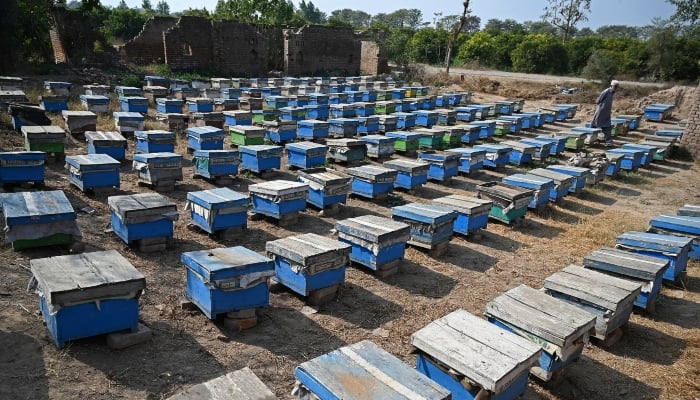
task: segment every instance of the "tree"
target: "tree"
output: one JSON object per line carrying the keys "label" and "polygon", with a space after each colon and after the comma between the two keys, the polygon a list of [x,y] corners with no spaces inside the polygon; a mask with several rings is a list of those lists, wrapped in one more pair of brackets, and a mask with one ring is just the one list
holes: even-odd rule
{"label": "tree", "polygon": [[541,34],[531,34],[526,36],[520,44],[513,51],[512,55],[513,69],[519,72],[534,73],[565,73],[568,69],[568,57],[565,47],[554,36]]}
{"label": "tree", "polygon": [[547,34],[555,36],[558,34],[558,28],[550,23],[545,21],[526,21],[523,23],[523,27],[526,33],[535,34]]}
{"label": "tree", "polygon": [[606,25],[598,28],[596,31],[597,34],[603,37],[623,37],[637,39],[640,35],[638,27],[632,27],[624,25]]}
{"label": "tree", "polygon": [[615,76],[618,72],[617,63],[606,55],[605,50],[597,50],[590,56],[586,65],[583,69],[582,74],[585,78],[592,80],[596,80],[600,82],[602,86],[607,86],[609,83]]}
{"label": "tree", "polygon": [[412,61],[422,63],[436,64],[443,61],[445,55],[444,46],[448,38],[448,33],[443,30],[439,30],[432,28],[423,28],[416,32],[407,43],[408,53]]}
{"label": "tree", "polygon": [[482,66],[496,67],[498,65],[497,50],[497,46],[495,36],[488,32],[482,31],[471,35],[459,49],[458,53],[458,57],[461,62],[476,61]]}
{"label": "tree", "polygon": [[587,13],[590,13],[591,0],[547,0],[548,5],[544,9],[543,20],[548,21],[553,25],[559,28],[563,34],[563,43],[568,40],[575,27],[580,22],[588,21]]}
{"label": "tree", "polygon": [[354,27],[359,28],[367,28],[370,26],[370,22],[372,18],[370,14],[360,10],[354,10],[345,8],[347,9],[333,10],[329,16],[335,20],[344,21]]}
{"label": "tree", "polygon": [[[435,24],[437,29],[441,29],[450,30],[458,24],[459,24],[461,16],[457,15],[448,15],[438,18]],[[481,24],[481,20],[479,16],[468,15],[467,20],[464,26],[460,32],[467,34],[472,34],[478,32]]]}
{"label": "tree", "polygon": [[157,3],[156,8],[156,14],[160,15],[167,16],[170,14],[170,9],[168,4],[165,0],[161,0]]}
{"label": "tree", "polygon": [[142,8],[143,10],[148,12],[153,11],[152,4],[150,0],[143,0],[142,3]]}
{"label": "tree", "polygon": [[297,11],[297,15],[307,22],[311,24],[325,24],[327,20],[326,14],[319,9],[314,5],[312,1],[306,2],[305,0],[301,0],[299,4],[299,10]]}
{"label": "tree", "polygon": [[584,36],[572,38],[565,45],[567,51],[569,62],[569,71],[576,74],[580,74],[593,53],[599,48],[601,48],[603,40],[601,38],[594,36]]}
{"label": "tree", "polygon": [[459,34],[467,23],[467,16],[470,12],[469,8],[469,0],[465,0],[463,3],[463,12],[458,25],[454,27],[454,28],[447,44],[446,54],[445,59],[445,63],[446,69],[445,74],[449,77],[450,66],[452,59],[452,51]]}
{"label": "tree", "polygon": [[407,28],[397,28],[389,30],[389,34],[385,43],[386,52],[388,60],[394,61],[398,65],[403,66],[407,65],[410,59],[410,55],[408,49],[408,43],[413,36],[415,32],[414,30]]}
{"label": "tree", "polygon": [[119,4],[117,5],[116,9],[120,10],[124,10],[129,8],[125,1],[126,0],[121,0]]}
{"label": "tree", "polygon": [[502,32],[522,34],[525,33],[525,29],[523,25],[512,19],[498,20],[500,19],[489,19],[484,27],[484,31],[488,32],[495,35]]}
{"label": "tree", "polygon": [[239,21],[248,23],[274,26],[285,25],[295,19],[294,5],[288,0],[219,0],[213,14],[215,18],[226,19],[234,19]]}
{"label": "tree", "polygon": [[700,19],[700,0],[667,0],[667,2],[677,7],[675,14],[671,17],[671,21],[681,24],[695,25]]}
{"label": "tree", "polygon": [[112,41],[116,39],[125,40],[131,39],[139,33],[148,16],[136,9],[125,8],[116,8],[110,11],[108,16],[103,22],[99,29],[106,37]]}
{"label": "tree", "polygon": [[210,12],[206,9],[206,7],[201,8],[203,9],[192,8],[188,8],[188,9],[183,11],[181,15],[188,16],[195,16],[199,17],[210,18],[211,16]]}

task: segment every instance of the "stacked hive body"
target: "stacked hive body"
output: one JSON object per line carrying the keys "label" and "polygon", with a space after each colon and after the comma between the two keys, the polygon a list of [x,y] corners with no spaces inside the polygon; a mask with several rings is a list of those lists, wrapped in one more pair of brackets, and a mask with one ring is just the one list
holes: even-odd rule
{"label": "stacked hive body", "polygon": [[247,208],[249,204],[249,197],[227,188],[218,188],[208,190],[187,193],[187,203],[186,207],[190,212],[192,223],[201,229],[211,234],[220,233],[224,236],[229,232],[234,232],[247,227]]}
{"label": "stacked hive body", "polygon": [[487,398],[503,400],[513,400],[523,395],[528,386],[528,370],[537,364],[541,348],[527,340],[497,327],[463,310],[457,310],[435,321],[413,334],[411,338],[412,345],[417,349],[416,369],[450,391],[455,399],[480,399]]}
{"label": "stacked hive body", "polygon": [[5,224],[5,242],[12,244],[13,249],[20,250],[28,248],[70,244],[82,237],[77,225],[75,212],[63,191],[39,191],[35,192],[5,193],[0,195],[0,204]]}
{"label": "stacked hive body", "polygon": [[60,349],[67,341],[125,330],[137,331],[138,327],[138,316],[139,310],[138,299],[146,284],[144,276],[116,251],[107,251],[54,257],[31,260],[30,265],[39,295],[39,305],[45,322],[55,344]]}
{"label": "stacked hive body", "polygon": [[97,189],[108,189],[120,187],[120,163],[107,154],[87,154],[87,155],[66,156],[66,164],[71,182],[83,191],[91,191]]}
{"label": "stacked hive body", "polygon": [[141,251],[163,251],[168,241],[172,239],[174,231],[173,221],[178,220],[177,205],[158,193],[142,193],[141,194],[114,196],[108,197],[108,204],[111,214],[111,223],[113,232],[127,244],[137,243]]}
{"label": "stacked hive body", "polygon": [[158,189],[162,188],[173,190],[175,182],[183,179],[182,170],[182,156],[178,154],[165,152],[157,153],[134,154],[133,159],[133,169],[137,171],[139,183],[151,185]]}
{"label": "stacked hive body", "polygon": [[23,126],[21,129],[25,139],[25,149],[28,151],[41,151],[61,159],[65,157],[65,149],[66,133],[61,127],[50,125],[52,126]]}
{"label": "stacked hive body", "polygon": [[525,216],[527,209],[532,197],[532,190],[525,189],[497,182],[491,182],[477,186],[477,198],[488,200],[493,203],[488,216],[494,219],[509,224]]}
{"label": "stacked hive body", "polygon": [[460,195],[450,195],[448,196],[435,199],[431,202],[440,207],[452,209],[457,215],[454,222],[453,231],[465,236],[471,235],[487,227],[489,213],[493,205],[492,201]]}
{"label": "stacked hive body", "polygon": [[309,186],[303,183],[281,180],[276,180],[253,185],[249,187],[252,209],[253,212],[271,217],[278,220],[282,223],[291,222],[298,216],[298,212],[306,209],[306,202]]}
{"label": "stacked hive body", "polygon": [[215,319],[222,314],[241,315],[246,311],[252,311],[250,318],[255,318],[255,309],[269,306],[269,299],[268,278],[274,275],[273,261],[244,247],[235,247],[186,252],[182,254],[182,261],[186,268],[186,296],[197,305],[208,318]]}
{"label": "stacked hive body", "polygon": [[275,277],[276,281],[303,296],[312,304],[320,304],[326,302],[336,294],[345,277],[345,270],[348,263],[351,246],[343,243],[314,234],[310,233],[267,242],[266,247],[269,256],[273,258],[275,265]]}
{"label": "stacked hive body", "polygon": [[427,183],[430,164],[420,161],[413,161],[401,159],[394,160],[383,162],[384,167],[392,169],[397,171],[396,181],[394,183],[394,187],[408,190],[412,190],[421,186]]}
{"label": "stacked hive body", "polygon": [[535,344],[541,346],[543,350],[539,359],[539,365],[532,368],[531,372],[536,376],[545,381],[549,380],[579,358],[595,324],[596,316],[584,310],[547,295],[541,291],[522,285],[499,296],[487,304],[485,313],[490,321],[500,327],[531,341]]}
{"label": "stacked hive body", "polygon": [[127,147],[127,140],[120,133],[107,131],[94,131],[85,133],[86,140],[88,143],[88,154],[106,154],[118,161],[123,161],[125,158],[125,151]]}
{"label": "stacked hive body", "polygon": [[445,252],[448,244],[452,237],[454,221],[458,214],[449,208],[418,203],[411,203],[406,205],[394,207],[392,209],[392,219],[405,223],[410,226],[410,239],[408,243],[415,246],[428,249],[432,251],[434,256],[439,256]]}
{"label": "stacked hive body", "polygon": [[331,400],[336,399],[355,400],[378,399],[420,399],[443,400],[451,399],[450,392],[427,377],[422,375],[394,356],[369,341],[363,341],[353,345],[344,347],[301,364],[295,369],[295,377],[298,383],[295,392],[299,399],[308,399]]}
{"label": "stacked hive body", "polygon": [[397,171],[392,169],[372,166],[359,166],[361,167],[347,168],[346,173],[352,176],[352,181],[351,186],[353,194],[370,199],[381,199],[387,197],[388,194],[393,192],[394,183],[397,177]]}
{"label": "stacked hive body", "polygon": [[336,222],[336,227],[340,241],[352,245],[350,260],[377,272],[381,276],[387,276],[394,273],[398,270],[398,264],[404,255],[406,243],[409,238],[410,229],[408,225],[384,217],[368,216],[363,216]]}

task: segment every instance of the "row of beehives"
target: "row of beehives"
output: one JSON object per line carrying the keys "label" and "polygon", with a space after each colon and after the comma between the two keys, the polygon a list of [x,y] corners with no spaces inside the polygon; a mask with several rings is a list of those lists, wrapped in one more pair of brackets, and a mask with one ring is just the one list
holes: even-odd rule
{"label": "row of beehives", "polygon": [[[584,258],[584,268],[571,265],[545,279],[543,291],[520,285],[489,302],[485,310],[489,323],[460,309],[432,323],[411,336],[417,352],[416,371],[367,340],[302,363],[295,371],[298,398],[347,399],[385,398],[472,399],[488,395],[503,399],[515,399],[527,389],[528,372],[545,381],[562,374],[581,354],[590,334],[609,347],[618,339],[634,305],[651,312],[663,280],[675,281],[686,267],[688,255],[697,260],[700,253],[696,240],[700,234],[700,207],[686,205],[677,215],[653,218],[650,229],[657,233],[626,232],[617,238],[618,249],[603,248]],[[225,324],[241,329],[256,325],[256,308],[269,305],[268,276],[315,302],[325,299],[341,284],[348,259],[366,266],[390,265],[402,258],[405,240],[426,227],[400,216],[399,221],[366,215],[337,222],[338,241],[309,233],[268,242],[266,248],[269,258],[241,247],[223,248],[182,253],[187,277],[186,296],[210,318],[225,314]],[[145,287],[145,279],[129,262],[114,251],[31,260],[31,267],[46,324],[57,345],[79,338],[128,329],[135,333],[117,333],[110,336],[140,335],[138,324],[138,295]],[[175,208],[156,193],[109,198],[115,232],[137,237],[172,221]],[[178,396],[185,399],[190,394],[218,386],[223,394],[242,389],[228,380],[243,378],[239,372],[208,382]],[[269,394],[262,384],[253,386],[256,395]],[[127,340],[111,339],[111,343],[135,343]]]}

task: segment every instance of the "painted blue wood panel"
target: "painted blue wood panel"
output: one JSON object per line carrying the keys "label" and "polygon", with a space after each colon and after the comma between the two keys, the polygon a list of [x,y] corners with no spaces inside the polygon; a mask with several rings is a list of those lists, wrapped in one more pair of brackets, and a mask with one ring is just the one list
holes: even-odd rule
{"label": "painted blue wood panel", "polygon": [[62,190],[50,191],[26,192],[0,194],[0,204],[5,220],[7,226],[43,223],[59,221],[70,221],[76,219],[75,211]]}

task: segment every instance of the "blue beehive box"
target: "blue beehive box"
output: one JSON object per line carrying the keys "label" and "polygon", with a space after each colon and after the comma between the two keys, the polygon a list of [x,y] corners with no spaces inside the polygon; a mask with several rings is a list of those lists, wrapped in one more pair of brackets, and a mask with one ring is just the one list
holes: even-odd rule
{"label": "blue beehive box", "polygon": [[303,169],[317,167],[325,165],[326,161],[326,155],[328,151],[327,146],[312,142],[300,142],[296,143],[290,143],[286,144],[288,163],[289,167],[295,167]]}
{"label": "blue beehive box", "polygon": [[271,109],[278,110],[289,106],[289,98],[285,96],[277,95],[269,95],[265,97],[264,104],[266,108]]}
{"label": "blue beehive box", "polygon": [[147,113],[148,109],[148,99],[144,97],[134,96],[127,96],[125,97],[121,97],[119,98],[121,109],[122,111],[127,112]]}
{"label": "blue beehive box", "polygon": [[293,214],[306,209],[306,200],[308,196],[308,185],[299,182],[280,180],[275,180],[252,185],[249,187],[252,209],[253,212],[278,219],[282,219],[286,215]]}
{"label": "blue beehive box", "polygon": [[210,98],[197,97],[199,98],[189,98],[186,100],[187,102],[188,111],[191,113],[197,112],[201,113],[212,112],[214,111],[214,100]]}
{"label": "blue beehive box", "polygon": [[307,118],[311,119],[322,120],[327,120],[330,116],[330,106],[328,105],[316,104],[318,105],[307,105],[305,108],[307,112]]}
{"label": "blue beehive box", "polygon": [[394,131],[398,128],[398,118],[392,115],[379,115],[378,118],[378,126],[379,132],[386,133]]}
{"label": "blue beehive box", "polygon": [[397,117],[397,129],[404,130],[409,130],[416,126],[417,115],[412,113],[400,112],[396,112],[390,115]]}
{"label": "blue beehive box", "polygon": [[395,150],[394,146],[396,139],[394,138],[381,135],[369,135],[360,137],[361,141],[365,142],[367,149],[367,156],[371,158],[391,158]]}
{"label": "blue beehive box", "polygon": [[241,110],[234,110],[230,111],[223,111],[224,118],[224,122],[226,125],[233,126],[239,125],[242,126],[248,126],[252,125],[253,116],[251,111]]}
{"label": "blue beehive box", "polygon": [[518,117],[521,118],[522,128],[524,130],[531,130],[536,128],[537,126],[537,116],[532,114],[516,113],[515,113],[510,116],[514,117]]}
{"label": "blue beehive box", "polygon": [[306,109],[303,107],[284,107],[279,109],[280,115],[280,119],[284,121],[294,121],[298,122],[298,121],[306,119]]}
{"label": "blue beehive box", "polygon": [[605,155],[608,161],[608,165],[604,175],[613,177],[617,176],[619,172],[622,168],[622,163],[625,157],[625,154],[611,153],[606,152]]}
{"label": "blue beehive box", "polygon": [[495,104],[500,115],[511,115],[514,111],[515,103],[511,101],[503,100],[505,101],[495,101],[494,105]]}
{"label": "blue beehive box", "polygon": [[324,168],[316,168],[299,171],[298,181],[307,184],[309,188],[307,202],[312,205],[322,210],[346,203],[347,195],[350,191],[350,177],[338,174],[338,172],[328,171]]}
{"label": "blue beehive box", "polygon": [[308,296],[309,303],[316,303],[316,300],[323,300],[320,291],[334,293],[344,281],[346,268],[348,264],[351,246],[338,241],[311,233],[266,242],[266,252],[275,262],[275,280],[295,292],[303,296]]}
{"label": "blue beehive box", "polygon": [[281,160],[283,149],[281,146],[269,145],[251,145],[247,146],[239,146],[239,150],[241,155],[241,162],[240,167],[242,170],[246,170],[258,173],[274,169],[279,169],[281,166]]}
{"label": "blue beehive box", "polygon": [[479,120],[485,120],[490,117],[496,117],[496,109],[495,105],[491,104],[471,104],[470,107],[476,108],[476,118]]}
{"label": "blue beehive box", "polygon": [[133,159],[133,170],[137,171],[139,182],[157,186],[163,186],[174,185],[175,181],[179,181],[183,179],[182,170],[182,156],[178,154],[169,152],[159,152],[157,153],[142,153],[134,154]]}
{"label": "blue beehive box", "polygon": [[597,142],[602,135],[602,129],[600,128],[582,127],[572,127],[570,131],[576,132],[580,132],[585,133],[584,143],[589,145]]}
{"label": "blue beehive box", "polygon": [[567,117],[567,110],[565,109],[559,108],[555,106],[549,107],[539,107],[538,112],[546,113],[547,117],[546,117],[548,122],[552,123],[556,121],[564,121]]}
{"label": "blue beehive box", "polygon": [[39,106],[44,110],[48,112],[59,112],[64,110],[68,110],[68,100],[67,96],[63,95],[43,95],[39,97]]}
{"label": "blue beehive box", "polygon": [[41,151],[21,151],[17,152],[0,152],[0,185],[23,183],[33,183],[39,185],[44,185],[44,167],[46,154]]}
{"label": "blue beehive box", "polygon": [[359,135],[369,135],[374,134],[380,131],[380,126],[379,122],[380,120],[378,116],[369,116],[365,117],[358,117],[354,118],[358,121],[358,126],[357,131]]}
{"label": "blue beehive box", "polygon": [[132,133],[136,131],[143,130],[145,123],[145,118],[142,114],[135,112],[125,112],[114,112],[113,115],[115,123],[117,130],[121,133]]}
{"label": "blue beehive box", "polygon": [[576,104],[556,104],[555,107],[566,112],[566,119],[573,119],[575,116],[578,110],[578,105]]}
{"label": "blue beehive box", "polygon": [[482,144],[473,146],[473,148],[486,151],[486,155],[484,161],[484,166],[494,168],[501,168],[505,166],[509,161],[511,152],[513,151],[512,147],[504,145],[498,144]]}
{"label": "blue beehive box", "polygon": [[303,363],[295,371],[295,377],[298,382],[297,389],[301,399],[312,398],[322,400],[344,399],[349,400],[372,399],[419,399],[446,400],[452,398],[449,391],[368,340],[353,345],[342,348]]}
{"label": "blue beehive box", "polygon": [[687,216],[700,217],[700,206],[696,205],[687,204],[677,210],[677,215],[682,216]]}
{"label": "blue beehive box", "polygon": [[642,115],[618,115],[617,118],[624,119],[628,121],[629,123],[629,130],[636,130],[640,127],[640,123],[642,118]]}
{"label": "blue beehive box", "polygon": [[666,138],[669,138],[669,141],[671,138],[676,139],[674,143],[682,138],[684,131],[685,130],[673,129],[663,129],[659,130],[655,130],[654,136]]}
{"label": "blue beehive box", "polygon": [[242,246],[220,248],[182,253],[181,259],[186,268],[186,297],[190,300],[210,319],[215,319],[221,315],[231,312],[249,310],[269,306],[269,294],[268,283],[269,277],[274,276],[274,265],[272,260]]}
{"label": "blue beehive box", "polygon": [[298,95],[293,95],[289,96],[289,106],[292,107],[305,107],[310,104],[309,103],[309,97],[306,95],[300,94],[296,94]]}
{"label": "blue beehive box", "polygon": [[351,104],[330,104],[330,118],[353,118],[357,116],[355,107]]}
{"label": "blue beehive box", "polygon": [[153,76],[148,75],[144,77],[144,78],[148,86],[158,86],[169,87],[170,85],[170,81],[167,77]]}
{"label": "blue beehive box", "polygon": [[75,211],[62,190],[48,191],[9,193],[0,194],[0,205],[4,219],[6,229],[5,234],[5,243],[11,243],[14,250],[20,250],[28,248],[39,247],[61,244],[65,246],[82,237],[77,225]]}
{"label": "blue beehive box", "polygon": [[[362,102],[363,92],[358,90],[346,90],[346,94],[348,95],[348,103],[353,103]],[[356,85],[355,89],[358,87]]]}
{"label": "blue beehive box", "polygon": [[503,182],[510,185],[532,190],[532,196],[527,208],[536,209],[547,204],[549,200],[551,191],[554,187],[554,182],[552,179],[530,174],[514,174],[503,178]]}
{"label": "blue beehive box", "polygon": [[138,330],[139,310],[138,298],[146,286],[145,278],[133,265],[115,250],[88,253],[36,259],[30,260],[30,265],[39,298],[39,306],[45,323],[54,342],[58,348],[62,348],[66,343],[73,340],[126,330]]}
{"label": "blue beehive box", "polygon": [[638,283],[642,285],[641,291],[634,303],[634,305],[648,311],[653,312],[656,298],[660,292],[664,273],[668,267],[669,261],[664,259],[646,256],[618,249],[602,247],[584,258],[583,267],[595,270]]}
{"label": "blue beehive box", "polygon": [[627,149],[642,151],[643,153],[641,161],[641,166],[649,166],[654,159],[657,153],[658,147],[635,143],[622,144],[621,148],[626,150]]}
{"label": "blue beehive box", "polygon": [[510,122],[509,131],[516,134],[520,132],[523,128],[523,118],[521,117],[505,115],[497,117],[497,121],[503,121]]}
{"label": "blue beehive box", "polygon": [[[262,96],[266,98],[271,97],[277,97],[282,95],[282,89],[281,87],[269,86],[265,86],[261,88],[261,92]],[[273,102],[274,104],[274,99]]]}
{"label": "blue beehive box", "polygon": [[648,120],[659,122],[662,122],[667,119],[672,115],[672,111],[675,107],[675,105],[669,104],[652,104],[644,108],[643,113],[643,117]]}
{"label": "blue beehive box", "polygon": [[502,145],[509,146],[512,150],[509,156],[509,163],[518,166],[525,164],[530,164],[533,162],[533,158],[536,152],[536,147],[528,144],[516,141],[504,141],[499,143]]}
{"label": "blue beehive box", "polygon": [[581,193],[586,184],[587,179],[592,178],[592,173],[590,169],[585,168],[562,165],[549,165],[546,169],[550,170],[571,176],[573,179],[569,192],[576,194]]}
{"label": "blue beehive box", "polygon": [[369,117],[375,114],[375,104],[372,102],[366,102],[358,101],[360,102],[350,103],[351,107],[353,107],[355,112],[355,116],[360,117]]}
{"label": "blue beehive box", "polygon": [[310,119],[308,120],[302,120],[297,123],[297,138],[305,140],[313,140],[324,139],[328,137],[329,133],[329,122],[323,121]]}
{"label": "blue beehive box", "polygon": [[526,138],[519,141],[526,145],[535,147],[535,151],[533,157],[543,162],[545,162],[552,154],[552,148],[554,144],[553,142],[544,140]]}
{"label": "blue beehive box", "polygon": [[394,183],[397,177],[397,172],[396,170],[375,166],[365,165],[360,167],[348,168],[345,172],[352,177],[352,181],[351,186],[353,194],[370,199],[382,198],[393,192]]}
{"label": "blue beehive box", "polygon": [[485,313],[489,321],[495,325],[505,330],[516,334],[542,347],[543,350],[539,358],[539,366],[531,369],[531,373],[544,381],[548,381],[563,372],[567,366],[578,359],[589,339],[589,335],[595,326],[597,316],[585,310],[550,296],[540,291],[524,285],[520,285],[497,297],[487,304]]}
{"label": "blue beehive box", "polygon": [[492,201],[460,195],[450,195],[432,200],[432,204],[444,208],[451,209],[457,214],[453,224],[453,232],[467,236],[487,227],[489,213],[493,205]]}
{"label": "blue beehive box", "polygon": [[453,125],[457,122],[456,116],[457,114],[455,110],[442,108],[433,110],[438,113],[438,120],[437,124],[442,125]]}
{"label": "blue beehive box", "polygon": [[455,107],[457,121],[467,122],[471,122],[476,120],[477,108],[469,106],[465,106],[461,107]]}
{"label": "blue beehive box", "polygon": [[68,82],[52,81],[44,81],[44,89],[53,95],[60,96],[69,96],[72,85],[73,84]]}
{"label": "blue beehive box", "polygon": [[453,132],[454,132],[458,129],[462,129],[461,139],[461,143],[473,145],[477,143],[480,138],[482,127],[477,125],[471,124],[464,125],[460,125],[448,127],[444,128]]}
{"label": "blue beehive box", "polygon": [[550,179],[554,182],[554,186],[550,189],[549,196],[549,201],[556,202],[568,195],[574,179],[571,175],[564,174],[551,170],[543,168],[538,168],[528,171],[528,174],[539,176],[545,178]]}
{"label": "blue beehive box", "polygon": [[333,137],[346,138],[353,137],[357,136],[359,124],[359,122],[357,119],[349,118],[332,118],[328,120],[329,126],[329,136]]}
{"label": "blue beehive box", "polygon": [[495,134],[496,126],[496,120],[486,120],[482,121],[473,121],[469,123],[480,127],[481,129],[479,133],[479,138],[483,140],[488,140],[492,138]]}
{"label": "blue beehive box", "polygon": [[329,98],[329,105],[340,104],[346,104],[349,102],[348,99],[348,95],[347,93],[339,92],[333,92],[333,86],[330,87],[331,92],[328,94]]}
{"label": "blue beehive box", "polygon": [[234,150],[198,150],[193,153],[192,162],[194,166],[194,175],[210,179],[217,179],[237,174],[240,161],[240,156],[238,151]]}
{"label": "blue beehive box", "polygon": [[201,229],[211,234],[247,228],[247,211],[250,201],[248,196],[224,187],[201,191],[191,192],[187,193],[187,200],[186,209],[190,210],[190,214],[192,223]]}
{"label": "blue beehive box", "polygon": [[221,91],[221,97],[224,99],[239,99],[241,96],[242,92],[243,91],[239,88],[227,87],[229,88],[222,88]]}
{"label": "blue beehive box", "polygon": [[143,153],[174,152],[176,140],[175,134],[172,132],[160,130],[151,130],[149,131],[136,131],[134,135],[136,140],[135,153]]}
{"label": "blue beehive box", "polygon": [[120,188],[120,162],[105,154],[87,154],[87,155],[66,156],[66,167],[69,173],[69,178],[72,183],[83,191],[87,191],[102,188]]}
{"label": "blue beehive box", "polygon": [[164,196],[153,192],[129,195],[112,196],[108,197],[108,204],[111,214],[111,223],[113,232],[128,245],[144,239],[159,238],[173,238],[173,221],[178,219],[177,205]]}
{"label": "blue beehive box", "polygon": [[[189,128],[185,131],[187,135],[187,148],[194,151],[199,150],[223,150],[224,139],[226,135],[223,129],[210,126],[203,126],[199,127]],[[167,150],[155,150],[158,151],[169,151]]]}
{"label": "blue beehive box", "polygon": [[549,142],[553,145],[550,149],[550,154],[554,156],[558,156],[564,152],[566,148],[567,137],[559,136],[560,137],[555,137],[540,135],[542,136],[537,136],[534,140]]}
{"label": "blue beehive box", "polygon": [[458,171],[468,175],[478,171],[482,169],[486,155],[486,151],[484,150],[472,148],[458,148],[447,150],[447,152],[454,153],[459,155],[459,160]]}
{"label": "blue beehive box", "polygon": [[676,281],[678,277],[682,275],[686,269],[688,257],[693,240],[691,237],[679,236],[665,234],[638,232],[630,231],[622,234],[617,237],[617,247],[626,250],[641,254],[664,259],[669,261],[669,266],[663,275],[663,279],[672,282]]}
{"label": "blue beehive box", "polygon": [[156,107],[157,112],[162,113],[181,113],[185,102],[184,100],[175,99],[159,98],[156,101],[157,104]]}
{"label": "blue beehive box", "polygon": [[374,90],[366,90],[362,92],[362,100],[360,101],[367,102],[372,102],[372,103],[377,101],[377,92]]}
{"label": "blue beehive box", "polygon": [[406,244],[409,239],[410,227],[406,224],[383,217],[368,215],[335,222],[335,228],[338,232],[338,238],[340,242],[350,244],[352,248],[350,255],[351,261],[364,266],[376,272],[383,277],[387,276],[396,272],[398,268],[398,263],[404,256]]}
{"label": "blue beehive box", "polygon": [[85,132],[86,141],[88,142],[88,154],[106,154],[118,161],[123,161],[125,158],[125,153],[127,146],[127,140],[119,132],[103,131]]}
{"label": "blue beehive box", "polygon": [[403,159],[399,159],[397,160],[391,160],[383,163],[384,167],[396,170],[397,174],[396,180],[394,183],[394,188],[400,188],[408,190],[412,190],[427,183],[430,164],[422,161],[407,160]]}
{"label": "blue beehive box", "polygon": [[392,99],[397,100],[404,99],[406,95],[406,89],[402,88],[395,88],[391,90],[392,98]]}
{"label": "blue beehive box", "polygon": [[115,86],[115,92],[119,98],[124,97],[141,97],[142,95],[142,89],[138,88],[139,87],[121,86]]}
{"label": "blue beehive box", "polygon": [[430,167],[428,173],[428,179],[440,181],[448,181],[453,177],[458,175],[460,162],[460,154],[450,152],[430,151],[422,151],[418,153],[419,159],[429,163]]}
{"label": "blue beehive box", "polygon": [[533,129],[542,127],[546,122],[545,118],[543,113],[535,112],[526,112],[522,113],[514,114],[516,116],[521,116],[525,117],[530,118],[530,124],[529,129]]}
{"label": "blue beehive box", "polygon": [[266,131],[265,136],[266,140],[275,144],[284,144],[292,141],[297,138],[297,123],[293,121],[263,121],[262,124]]}
{"label": "blue beehive box", "polygon": [[642,166],[642,160],[644,156],[644,151],[634,149],[617,148],[613,149],[608,149],[605,153],[614,154],[621,154],[624,156],[622,160],[621,166],[622,170],[637,171],[640,166]]}
{"label": "blue beehive box", "polygon": [[430,128],[438,123],[439,116],[438,112],[427,110],[412,111],[416,116],[416,125],[424,127]]}
{"label": "blue beehive box", "polygon": [[418,247],[426,248],[432,250],[451,240],[453,233],[453,227],[457,214],[452,209],[439,206],[419,203],[411,203],[401,206],[392,207],[392,219],[406,223],[411,227],[410,232],[410,239],[408,243]]}
{"label": "blue beehive box", "polygon": [[328,94],[320,93],[310,93],[308,94],[309,98],[309,104],[307,105],[329,105],[329,96]]}
{"label": "blue beehive box", "polygon": [[690,259],[700,259],[700,217],[677,215],[659,215],[654,217],[650,221],[649,232],[674,235],[692,238],[691,248],[688,255]]}
{"label": "blue beehive box", "polygon": [[[541,347],[523,338],[499,328],[463,310],[459,309],[429,324],[412,335],[411,343],[418,350],[416,365],[417,370],[450,391],[454,399],[472,400],[481,397],[480,393],[489,393],[493,400],[514,400],[523,395],[527,389],[529,370],[536,365],[541,353]],[[464,379],[470,383],[466,385]]]}

